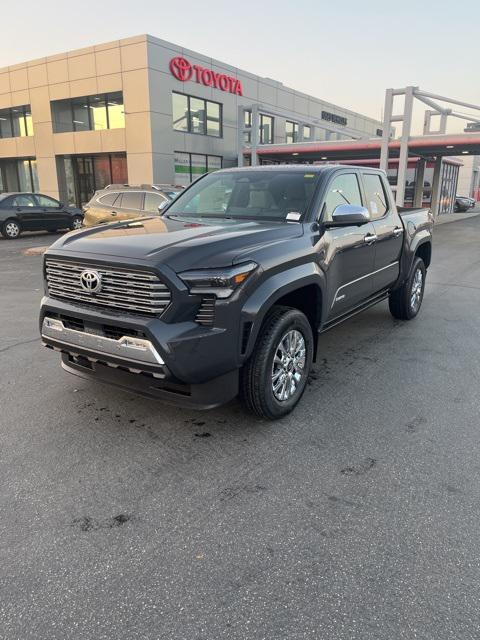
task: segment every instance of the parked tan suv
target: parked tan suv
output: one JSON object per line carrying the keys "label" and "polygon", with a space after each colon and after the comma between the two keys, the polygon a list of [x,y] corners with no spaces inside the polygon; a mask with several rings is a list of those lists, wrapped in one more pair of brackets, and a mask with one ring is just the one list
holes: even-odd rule
{"label": "parked tan suv", "polygon": [[170,185],[144,185],[136,186],[113,184],[100,191],[96,192],[92,198],[84,207],[84,226],[88,227],[121,220],[126,220],[158,213],[182,191],[182,187]]}

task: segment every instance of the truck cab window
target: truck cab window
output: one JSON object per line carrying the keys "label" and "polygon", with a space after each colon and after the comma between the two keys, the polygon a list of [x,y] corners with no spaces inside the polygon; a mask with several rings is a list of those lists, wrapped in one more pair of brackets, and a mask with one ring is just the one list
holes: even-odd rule
{"label": "truck cab window", "polygon": [[330,220],[334,211],[339,205],[346,204],[350,204],[362,206],[362,202],[357,175],[353,173],[349,174],[341,174],[334,178],[329,186],[325,200],[324,219]]}
{"label": "truck cab window", "polygon": [[376,174],[371,174],[365,173],[363,176],[367,206],[370,212],[372,220],[380,219],[385,215],[388,209],[388,201],[380,175]]}

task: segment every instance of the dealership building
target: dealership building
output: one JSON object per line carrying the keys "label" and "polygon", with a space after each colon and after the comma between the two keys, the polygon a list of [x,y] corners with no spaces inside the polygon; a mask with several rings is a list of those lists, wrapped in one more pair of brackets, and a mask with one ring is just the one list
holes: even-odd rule
{"label": "dealership building", "polygon": [[237,164],[245,144],[262,145],[373,138],[382,136],[382,122],[284,86],[281,82],[261,77],[149,35],[142,35],[34,60],[0,69],[0,191],[37,190],[70,203],[83,204],[89,200],[94,191],[112,183],[147,184],[187,184],[200,174]]}

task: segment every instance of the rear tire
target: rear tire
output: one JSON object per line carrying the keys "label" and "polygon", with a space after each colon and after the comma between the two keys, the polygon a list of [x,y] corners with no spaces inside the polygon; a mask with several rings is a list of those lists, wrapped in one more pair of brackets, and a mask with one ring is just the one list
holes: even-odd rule
{"label": "rear tire", "polygon": [[411,320],[419,313],[423,299],[426,276],[426,268],[422,259],[418,257],[414,259],[410,276],[407,280],[401,287],[390,294],[389,301],[390,312],[395,318],[403,320]]}
{"label": "rear tire", "polygon": [[305,389],[313,358],[314,342],[311,325],[303,313],[290,307],[276,306],[267,314],[256,341],[253,354],[241,371],[241,396],[248,409],[260,417],[271,420],[279,419],[292,411],[299,401]]}
{"label": "rear tire", "polygon": [[0,230],[3,237],[7,239],[14,239],[18,238],[21,232],[21,228],[19,223],[13,219],[9,219],[5,221]]}

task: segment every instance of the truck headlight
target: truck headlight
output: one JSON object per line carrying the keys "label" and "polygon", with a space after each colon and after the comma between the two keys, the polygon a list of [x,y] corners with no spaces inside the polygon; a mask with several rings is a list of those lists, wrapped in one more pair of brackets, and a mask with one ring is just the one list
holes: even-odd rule
{"label": "truck headlight", "polygon": [[202,269],[180,273],[178,276],[185,282],[189,289],[191,294],[210,294],[222,299],[227,298],[242,284],[243,284],[258,266],[255,262],[249,262],[236,266],[217,269]]}

